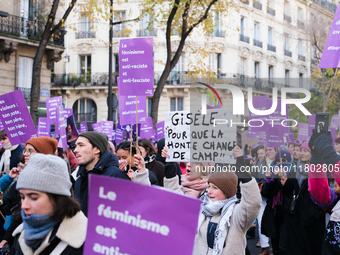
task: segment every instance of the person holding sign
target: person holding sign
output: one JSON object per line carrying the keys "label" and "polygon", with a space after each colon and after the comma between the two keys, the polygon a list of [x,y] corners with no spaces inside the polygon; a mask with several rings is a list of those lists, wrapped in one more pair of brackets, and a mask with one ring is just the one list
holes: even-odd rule
{"label": "person holding sign", "polygon": [[13,234],[15,240],[10,253],[16,255],[27,254],[46,254],[81,255],[83,252],[83,243],[85,242],[87,226],[87,219],[81,211],[80,205],[72,198],[70,190],[72,185],[69,175],[67,167],[63,159],[53,155],[37,154],[32,156],[29,162],[25,168],[21,173],[17,183],[17,188],[20,194],[21,202],[21,216],[24,222],[17,227]]}

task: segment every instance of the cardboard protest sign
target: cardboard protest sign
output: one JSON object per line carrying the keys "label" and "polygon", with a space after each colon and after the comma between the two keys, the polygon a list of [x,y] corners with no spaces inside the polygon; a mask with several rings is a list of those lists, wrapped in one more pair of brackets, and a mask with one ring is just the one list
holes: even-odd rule
{"label": "cardboard protest sign", "polygon": [[340,67],[339,63],[340,57],[340,48],[339,44],[340,38],[340,10],[339,6],[338,6],[334,16],[333,20],[328,36],[319,65],[319,68],[335,68]]}
{"label": "cardboard protest sign", "polygon": [[62,96],[57,96],[59,97],[47,98],[46,101],[46,110],[47,116],[50,120],[51,125],[52,124],[55,123],[55,133],[58,134],[59,134],[58,120],[57,115],[57,107],[61,105],[62,105]]}
{"label": "cardboard protest sign", "polygon": [[153,76],[153,38],[151,37],[148,38],[121,39],[119,46],[119,64],[120,82],[119,86],[121,96],[153,96],[153,87],[154,83]]}
{"label": "cardboard protest sign", "polygon": [[304,141],[302,142],[309,140],[309,124],[307,123],[299,123],[298,128],[298,140],[300,141]]}
{"label": "cardboard protest sign", "polygon": [[15,145],[27,142],[31,138],[36,136],[36,132],[35,127],[29,112],[24,98],[21,90],[17,90],[0,96],[0,119],[3,125],[7,135],[12,145]]}
{"label": "cardboard protest sign", "polygon": [[163,121],[156,124],[156,139],[158,140],[165,137],[164,130],[164,128],[165,122]]}
{"label": "cardboard protest sign", "polygon": [[39,119],[37,127],[37,136],[48,136],[48,138],[51,134],[50,126],[50,119],[46,117],[39,117]]}
{"label": "cardboard protest sign", "polygon": [[100,122],[101,124],[102,133],[106,134],[108,136],[108,140],[110,141],[114,140],[112,138],[113,122],[114,121],[104,121]]}
{"label": "cardboard protest sign", "polygon": [[87,235],[84,248],[84,255],[104,254],[157,255],[185,255],[192,254],[193,247],[201,201],[153,187],[138,184],[124,180],[95,175],[90,175],[89,186],[89,202]]}
{"label": "cardboard protest sign", "polygon": [[80,133],[87,132],[88,130],[87,122],[81,122],[80,125]]}
{"label": "cardboard protest sign", "polygon": [[75,143],[77,139],[79,134],[77,129],[76,126],[75,122],[74,115],[70,115],[67,119],[67,125],[66,129],[67,135],[67,143],[69,147],[69,148],[74,149],[75,147]]}
{"label": "cardboard protest sign", "polygon": [[67,142],[66,128],[67,128],[66,122],[64,116],[63,110],[63,106],[61,105],[60,104],[57,108],[58,125],[59,129],[60,138],[59,139],[60,144],[61,144],[64,151],[68,149]]}
{"label": "cardboard protest sign", "polygon": [[146,138],[148,139],[153,138],[154,135],[153,122],[151,117],[147,117],[145,122],[143,123],[141,123],[140,133],[140,137],[142,138]]}

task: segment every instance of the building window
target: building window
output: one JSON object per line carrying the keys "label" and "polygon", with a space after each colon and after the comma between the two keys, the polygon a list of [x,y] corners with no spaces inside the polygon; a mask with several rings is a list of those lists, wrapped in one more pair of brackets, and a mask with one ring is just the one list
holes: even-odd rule
{"label": "building window", "polygon": [[152,14],[148,13],[146,13],[142,18],[139,23],[140,29],[137,33],[138,36],[156,36],[156,28],[155,30],[153,26],[154,22],[153,19],[154,19]]}
{"label": "building window", "polygon": [[284,49],[287,51],[289,51],[289,47],[290,49],[289,44],[289,36],[287,35],[285,35],[284,40]]}
{"label": "building window", "polygon": [[258,62],[254,62],[254,77],[256,78],[260,78],[260,63]]}
{"label": "building window", "polygon": [[22,89],[21,90],[25,99],[26,100],[30,100],[31,90],[32,79],[33,63],[33,59],[28,57],[19,57],[19,70],[18,85],[18,89]]}
{"label": "building window", "polygon": [[289,4],[289,3],[285,1],[284,4],[284,14],[286,15],[290,15]]}
{"label": "building window", "polygon": [[73,114],[77,123],[86,121],[92,123],[96,123],[97,121],[97,108],[95,102],[91,99],[85,98],[81,98],[74,103],[73,108]]}
{"label": "building window", "polygon": [[148,115],[146,116],[151,117],[152,103],[152,98],[147,98],[148,102],[148,113],[147,111]]}
{"label": "building window", "polygon": [[174,97],[170,99],[170,111],[183,111],[183,98],[179,97]]}
{"label": "building window", "polygon": [[268,28],[268,45],[274,46],[273,45],[273,28],[269,27]]}
{"label": "building window", "polygon": [[274,75],[274,67],[271,65],[269,65],[268,68],[268,77],[269,81],[272,81],[274,76],[273,73]]}
{"label": "building window", "polygon": [[[183,78],[185,69],[185,56],[180,56],[180,57],[177,63],[172,70],[170,74],[170,80],[171,84],[172,84],[176,85],[181,83],[181,79]],[[175,54],[173,54],[172,59],[174,55]]]}
{"label": "building window", "polygon": [[285,70],[285,86],[289,86],[289,80],[290,74],[290,70]]}
{"label": "building window", "polygon": [[246,63],[246,59],[244,58],[240,58],[240,74],[243,75],[245,74]]}
{"label": "building window", "polygon": [[246,18],[242,16],[241,15],[240,24],[240,34],[242,35],[246,35]]}
{"label": "building window", "polygon": [[[126,20],[126,12],[124,11],[116,11],[114,17],[114,21],[112,22],[117,22]],[[116,32],[117,33],[118,33],[122,32],[125,28],[125,23],[120,23],[122,24],[117,24],[113,26],[113,28],[115,36],[117,36]]]}
{"label": "building window", "polygon": [[260,41],[260,23],[256,22],[254,24],[254,40]]}
{"label": "building window", "polygon": [[298,52],[299,56],[304,56],[303,49],[303,44],[302,40],[299,40],[298,43]]}
{"label": "building window", "polygon": [[119,54],[114,54],[114,72],[117,72],[118,74],[119,70]]}
{"label": "building window", "polygon": [[299,73],[299,87],[301,88],[305,87],[303,85],[303,73]]}
{"label": "building window", "polygon": [[80,67],[81,83],[90,83],[91,81],[91,55],[82,55],[84,56],[80,56]]}
{"label": "building window", "polygon": [[210,36],[219,37],[223,37],[223,36],[221,32],[221,22],[220,13],[215,11],[213,11],[212,14],[212,18],[211,18],[214,22],[214,32],[212,33],[207,34]]}

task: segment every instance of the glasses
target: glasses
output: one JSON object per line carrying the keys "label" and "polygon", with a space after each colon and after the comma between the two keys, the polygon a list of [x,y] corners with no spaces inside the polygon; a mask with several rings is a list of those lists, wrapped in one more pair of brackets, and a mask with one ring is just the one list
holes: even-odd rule
{"label": "glasses", "polygon": [[24,169],[25,165],[22,163],[18,163],[17,166],[17,168],[21,169],[20,170]]}
{"label": "glasses", "polygon": [[24,149],[23,152],[23,154],[25,154],[29,156],[33,153],[37,152],[31,149]]}

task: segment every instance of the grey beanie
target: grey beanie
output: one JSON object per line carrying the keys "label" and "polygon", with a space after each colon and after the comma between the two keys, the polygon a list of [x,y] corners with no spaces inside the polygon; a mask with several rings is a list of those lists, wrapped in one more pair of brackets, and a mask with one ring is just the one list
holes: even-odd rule
{"label": "grey beanie", "polygon": [[57,156],[53,155],[48,155],[37,153],[30,157],[29,161],[27,165],[20,174],[18,179],[16,189],[28,189],[35,190],[48,193],[67,196],[71,196],[70,190],[72,185],[68,171],[67,166],[64,160]]}
{"label": "grey beanie", "polygon": [[78,138],[80,136],[87,138],[92,145],[100,150],[100,156],[101,156],[105,153],[108,148],[108,139],[107,135],[104,134],[99,132],[94,131],[90,131],[79,134]]}

